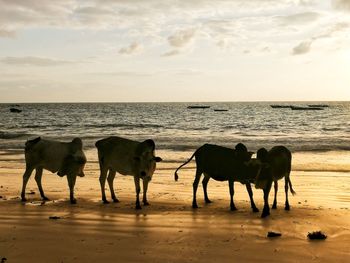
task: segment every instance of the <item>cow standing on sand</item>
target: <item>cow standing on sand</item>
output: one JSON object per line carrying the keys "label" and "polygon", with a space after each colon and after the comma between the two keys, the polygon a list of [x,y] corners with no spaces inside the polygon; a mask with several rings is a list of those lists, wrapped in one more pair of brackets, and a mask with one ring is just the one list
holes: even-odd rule
{"label": "cow standing on sand", "polygon": [[70,203],[75,204],[76,200],[74,197],[74,188],[77,175],[83,178],[84,174],[83,170],[86,162],[86,158],[82,148],[82,142],[80,138],[73,139],[72,142],[67,143],[50,140],[44,140],[39,137],[32,140],[28,140],[25,145],[25,153],[26,169],[23,178],[23,182],[21,196],[22,201],[26,201],[25,194],[26,185],[34,169],[36,170],[35,179],[39,189],[42,200],[49,200],[44,193],[41,182],[43,169],[45,169],[57,174],[62,177],[66,174],[70,191]]}
{"label": "cow standing on sand", "polygon": [[[285,206],[285,210],[290,210],[290,207],[288,199],[288,185],[292,194],[295,195],[295,191],[293,190],[292,185],[290,178],[292,156],[290,151],[286,147],[282,146],[276,146],[268,151],[264,148],[259,149],[257,153],[257,158],[263,163],[267,164],[261,171],[257,179],[256,188],[262,188],[271,187],[273,180],[274,184],[274,201],[271,209],[276,209],[277,207],[278,180],[285,178],[285,193],[286,197]],[[264,200],[268,208],[268,195],[266,198],[264,195]]]}
{"label": "cow standing on sand", "polygon": [[106,198],[105,191],[105,182],[107,178],[112,198],[114,202],[119,202],[115,194],[113,186],[113,181],[117,172],[123,175],[132,175],[134,178],[136,193],[136,209],[141,209],[139,198],[140,190],[140,179],[143,180],[143,205],[149,205],[147,198],[147,190],[149,181],[151,181],[153,174],[156,168],[156,163],[163,160],[159,157],[155,157],[155,144],[153,140],[149,139],[142,142],[134,141],[114,136],[97,141],[95,144],[98,150],[98,156],[100,168],[100,176],[99,180],[101,185],[102,199],[103,203],[109,203]]}
{"label": "cow standing on sand", "polygon": [[237,181],[243,184],[245,184],[250,198],[251,206],[254,213],[259,211],[254,202],[253,198],[253,194],[250,183],[254,181],[258,175],[262,167],[261,161],[255,159],[251,159],[252,153],[247,151],[247,148],[242,143],[238,143],[234,149],[209,144],[205,144],[196,150],[189,160],[176,169],[175,174],[175,179],[177,182],[178,178],[177,171],[182,167],[188,163],[195,157],[196,165],[196,173],[193,185],[193,197],[192,208],[198,208],[196,197],[197,188],[202,174],[204,174],[204,178],[202,182],[204,194],[205,202],[210,203],[207,192],[207,185],[210,178],[219,181],[229,181],[230,199],[230,210],[237,210],[233,200],[234,190],[234,182]]}

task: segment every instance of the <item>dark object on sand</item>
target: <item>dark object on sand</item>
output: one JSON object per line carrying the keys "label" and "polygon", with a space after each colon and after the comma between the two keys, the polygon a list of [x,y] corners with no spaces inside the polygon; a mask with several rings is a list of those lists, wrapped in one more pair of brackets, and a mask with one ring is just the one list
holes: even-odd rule
{"label": "dark object on sand", "polygon": [[205,109],[210,108],[210,106],[202,105],[192,105],[194,106],[189,106],[186,108],[191,109]]}
{"label": "dark object on sand", "polygon": [[62,218],[58,216],[49,216],[49,219],[55,220],[60,219]]}
{"label": "dark object on sand", "polygon": [[280,237],[282,234],[281,233],[269,231],[267,235],[267,237]]}
{"label": "dark object on sand", "polygon": [[225,112],[229,110],[226,109],[214,109],[215,112]]}
{"label": "dark object on sand", "polygon": [[14,113],[18,113],[22,112],[22,110],[15,108],[10,108],[10,112]]}
{"label": "dark object on sand", "polygon": [[289,105],[270,105],[270,107],[275,108],[291,108],[291,106]]}
{"label": "dark object on sand", "polygon": [[322,107],[310,107],[294,106],[289,107],[293,110],[324,110],[324,108]]}
{"label": "dark object on sand", "polygon": [[323,240],[327,238],[327,236],[325,234],[320,231],[316,231],[312,232],[311,233],[309,232],[307,236],[310,240],[316,240],[314,239]]}
{"label": "dark object on sand", "polygon": [[1,257],[1,263],[5,263],[7,259],[8,258],[3,257],[2,259]]}
{"label": "dark object on sand", "polygon": [[35,191],[31,190],[31,191],[26,194],[30,194],[28,195],[34,195],[35,193]]}
{"label": "dark object on sand", "polygon": [[312,107],[321,107],[326,108],[324,107],[329,107],[329,105],[323,104],[312,104],[307,106]]}

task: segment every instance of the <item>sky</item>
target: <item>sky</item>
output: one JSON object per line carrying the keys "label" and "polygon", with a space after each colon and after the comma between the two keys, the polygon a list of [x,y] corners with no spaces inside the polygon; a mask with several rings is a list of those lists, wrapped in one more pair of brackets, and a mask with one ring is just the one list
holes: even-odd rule
{"label": "sky", "polygon": [[0,0],[0,103],[23,102],[149,102],[194,101],[305,101],[350,100],[350,0],[155,0]]}

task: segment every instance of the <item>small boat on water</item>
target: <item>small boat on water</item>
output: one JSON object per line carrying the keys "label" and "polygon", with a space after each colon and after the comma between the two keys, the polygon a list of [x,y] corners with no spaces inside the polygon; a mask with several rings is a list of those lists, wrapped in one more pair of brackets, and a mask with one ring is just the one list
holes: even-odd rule
{"label": "small boat on water", "polygon": [[214,109],[215,112],[225,112],[229,110],[226,109]]}
{"label": "small boat on water", "polygon": [[14,113],[18,113],[22,112],[22,110],[15,108],[10,108],[10,112]]}
{"label": "small boat on water", "polygon": [[329,105],[323,104],[311,104],[307,106],[310,107],[323,107],[321,108],[329,107]]}
{"label": "small boat on water", "polygon": [[289,108],[292,106],[288,105],[270,105],[270,107],[275,108]]}
{"label": "small boat on water", "polygon": [[290,108],[293,110],[324,110],[324,108],[322,107],[313,107],[307,106],[309,107],[297,106],[291,106]]}
{"label": "small boat on water", "polygon": [[189,109],[205,109],[210,108],[210,106],[204,105],[193,105],[186,107]]}

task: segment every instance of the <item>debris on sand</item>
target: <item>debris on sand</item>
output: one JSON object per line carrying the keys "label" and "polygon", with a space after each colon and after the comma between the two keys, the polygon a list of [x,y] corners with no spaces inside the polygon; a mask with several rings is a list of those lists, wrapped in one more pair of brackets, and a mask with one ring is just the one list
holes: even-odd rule
{"label": "debris on sand", "polygon": [[318,239],[319,240],[323,240],[327,238],[327,236],[323,233],[320,231],[316,231],[312,232],[311,233],[309,232],[307,236],[310,240]]}
{"label": "debris on sand", "polygon": [[269,231],[267,235],[267,237],[280,237],[282,234],[281,233]]}
{"label": "debris on sand", "polygon": [[35,191],[31,190],[31,191],[26,194],[30,194],[28,195],[34,195],[35,193]]}
{"label": "debris on sand", "polygon": [[8,258],[3,257],[2,259],[1,257],[1,263],[5,263],[7,259]]}
{"label": "debris on sand", "polygon": [[49,219],[56,220],[61,219],[61,217],[57,216],[49,216]]}

